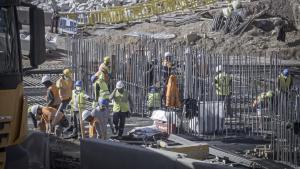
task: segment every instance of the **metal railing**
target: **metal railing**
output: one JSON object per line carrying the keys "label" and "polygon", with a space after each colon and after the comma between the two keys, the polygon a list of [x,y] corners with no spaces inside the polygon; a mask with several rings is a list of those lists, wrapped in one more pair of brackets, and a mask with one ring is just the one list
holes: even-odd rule
{"label": "metal railing", "polygon": [[[149,112],[146,101],[150,86],[155,85],[159,87],[162,96],[160,109],[170,112],[169,121],[169,129],[175,127],[177,132],[192,135],[211,138],[220,138],[230,136],[263,136],[270,141],[274,159],[296,166],[299,164],[300,147],[299,136],[296,125],[300,120],[299,114],[300,92],[296,83],[286,92],[280,91],[277,81],[279,75],[284,68],[289,67],[292,75],[298,71],[298,67],[283,66],[277,54],[264,54],[224,55],[207,53],[204,48],[187,46],[180,44],[173,44],[168,41],[156,40],[142,37],[136,44],[110,44],[109,42],[95,39],[69,39],[65,42],[68,49],[68,58],[75,72],[75,80],[82,79],[87,92],[91,95],[92,91],[90,77],[97,71],[100,64],[105,56],[111,56],[112,78],[109,86],[112,91],[117,80],[123,80],[134,101],[134,113],[144,116]],[[173,108],[165,106],[166,99],[165,95],[167,80],[163,65],[165,52],[170,52],[172,56],[171,61],[172,65],[171,74],[176,76],[179,90],[180,100],[183,106]],[[222,66],[222,71],[230,80],[227,96],[217,95],[216,91],[217,75],[216,70],[217,66]],[[257,106],[253,106],[254,101],[263,93],[267,93],[272,90],[272,97],[264,99]],[[195,103],[188,106],[187,100]]]}

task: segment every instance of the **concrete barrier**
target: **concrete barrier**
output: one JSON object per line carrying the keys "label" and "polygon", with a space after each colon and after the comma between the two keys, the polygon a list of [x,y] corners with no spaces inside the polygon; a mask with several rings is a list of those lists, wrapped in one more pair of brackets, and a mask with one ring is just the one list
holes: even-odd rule
{"label": "concrete barrier", "polygon": [[101,168],[106,169],[233,169],[230,167],[201,162],[197,160],[186,158],[181,154],[162,150],[154,149],[148,149],[143,147],[130,145],[108,141],[104,141],[93,139],[82,139],[80,148],[81,162],[81,169],[97,169]]}

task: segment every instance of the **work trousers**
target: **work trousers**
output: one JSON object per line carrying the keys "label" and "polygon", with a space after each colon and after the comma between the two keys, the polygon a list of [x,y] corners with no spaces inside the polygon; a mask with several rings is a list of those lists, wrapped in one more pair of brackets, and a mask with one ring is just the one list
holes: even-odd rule
{"label": "work trousers", "polygon": [[58,112],[60,112],[64,113],[64,111],[71,100],[70,97],[69,99],[61,101],[61,103],[58,109]]}
{"label": "work trousers", "polygon": [[73,111],[73,130],[72,134],[76,135],[75,134],[81,135],[80,134],[80,121],[78,115],[79,117],[79,111]]}
{"label": "work trousers", "polygon": [[233,113],[232,115],[231,104],[231,95],[219,95],[218,97],[219,101],[224,101],[224,109],[226,114],[224,115],[227,117],[232,117]]}
{"label": "work trousers", "polygon": [[116,132],[118,132],[118,136],[122,136],[124,131],[125,124],[126,114],[129,112],[114,112],[113,115],[113,124],[114,122]]}

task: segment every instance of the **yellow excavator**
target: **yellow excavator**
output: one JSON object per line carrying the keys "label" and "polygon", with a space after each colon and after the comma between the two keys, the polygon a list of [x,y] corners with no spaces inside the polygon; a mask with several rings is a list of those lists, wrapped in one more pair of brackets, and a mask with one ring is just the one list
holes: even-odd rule
{"label": "yellow excavator", "polygon": [[[22,3],[21,0],[1,0],[0,3],[0,169],[11,168],[18,169],[14,165],[18,163],[17,161],[21,155],[26,155],[31,154],[25,151],[17,151],[19,150],[15,147],[24,142],[27,136],[27,107],[22,81],[25,70],[22,65],[22,59],[20,37],[19,31],[21,27],[18,18],[18,12],[17,10],[19,6],[24,6],[29,9],[30,33],[30,48],[29,55],[31,68],[35,68],[45,60],[45,38],[44,15],[43,11],[35,6]],[[23,165],[22,168],[27,169],[28,165]],[[12,153],[9,153],[12,157],[8,157],[8,150]],[[9,162],[8,159],[13,160]],[[9,168],[9,163],[11,164]],[[22,152],[26,153],[18,153]]]}

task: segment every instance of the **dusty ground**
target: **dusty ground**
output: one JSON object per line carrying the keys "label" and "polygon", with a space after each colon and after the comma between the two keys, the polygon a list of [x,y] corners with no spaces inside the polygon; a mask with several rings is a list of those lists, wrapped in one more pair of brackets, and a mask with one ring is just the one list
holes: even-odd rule
{"label": "dusty ground", "polygon": [[[222,32],[212,32],[211,29],[212,20],[205,20],[176,27],[174,26],[166,26],[166,24],[160,21],[152,22],[141,22],[129,25],[128,25],[122,29],[98,29],[88,30],[89,33],[92,34],[92,38],[106,39],[113,43],[133,43],[137,41],[137,38],[125,36],[124,35],[131,32],[162,33],[171,34],[175,34],[177,38],[171,39],[171,42],[176,43],[186,43],[186,35],[192,32],[200,36],[200,39],[196,41],[194,45],[205,47],[210,52],[231,54],[260,53],[265,53],[278,52],[281,57],[285,59],[299,59],[300,55],[300,32],[293,28],[293,14],[288,0],[262,0],[260,1],[256,1],[249,3],[244,3],[243,6],[249,15],[255,14],[265,9],[269,9],[264,16],[260,18],[274,23],[274,18],[286,18],[289,22],[291,26],[290,26],[286,36],[286,42],[281,42],[277,41],[276,34],[272,34],[273,28],[269,30],[264,30],[260,28],[256,22],[248,27],[247,31],[240,36],[236,36],[229,34],[224,35]],[[200,10],[200,12],[206,11],[213,15],[222,10],[219,6],[216,10],[211,6],[210,8]],[[178,12],[167,15],[177,16],[187,14],[191,15],[191,11],[185,11],[183,12]]]}

